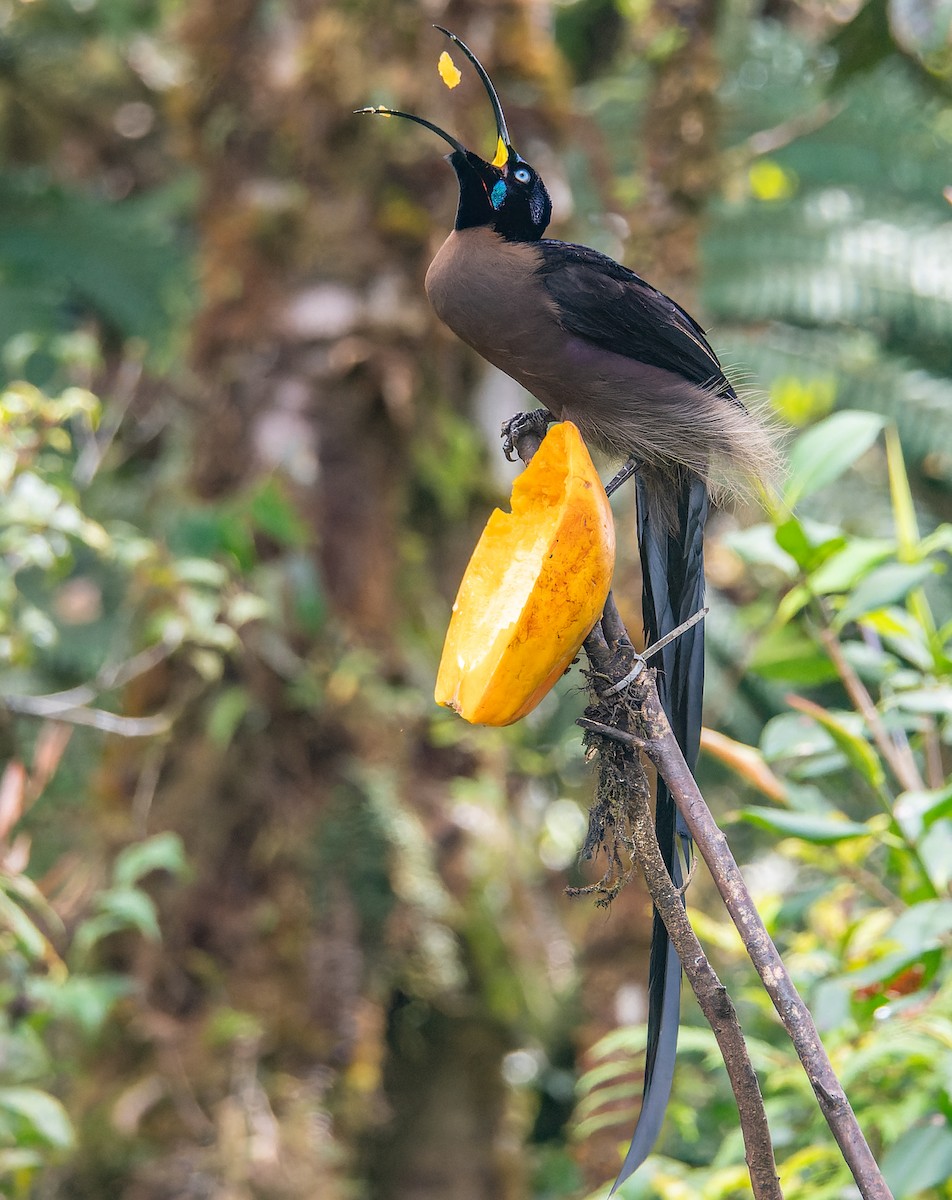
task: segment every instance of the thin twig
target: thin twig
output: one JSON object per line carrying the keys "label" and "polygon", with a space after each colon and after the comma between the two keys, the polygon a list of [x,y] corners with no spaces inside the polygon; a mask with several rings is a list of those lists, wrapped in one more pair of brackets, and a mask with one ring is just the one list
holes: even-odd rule
{"label": "thin twig", "polygon": [[144,717],[127,717],[90,705],[101,693],[123,686],[146,673],[172,654],[182,639],[169,639],[158,643],[117,664],[104,666],[92,682],[59,692],[39,695],[0,695],[0,707],[19,714],[90,727],[127,737],[146,737],[167,732],[171,727],[171,718],[167,713]]}
{"label": "thin twig", "polygon": [[942,756],[942,744],[935,718],[927,717],[923,735],[923,741],[927,783],[930,789],[938,789],[943,786],[945,779],[945,769]]}
{"label": "thin twig", "polygon": [[[737,1105],[754,1200],[783,1200],[762,1095],[733,1003],[705,955],[686,914],[681,890],[673,882],[661,854],[648,801],[648,789],[637,785],[629,787],[626,802],[627,844],[629,852],[644,872],[651,899],[665,925],[702,1012],[719,1045]],[[585,643],[595,679],[630,677],[627,667],[634,653],[630,646],[614,656],[607,651],[607,641],[600,632]],[[637,751],[648,747],[636,733],[585,716],[577,722],[583,729],[634,750],[631,763],[642,776]],[[599,696],[597,712],[620,701],[610,698],[618,689],[614,686]],[[620,702],[625,709],[631,696],[641,688],[636,684]],[[645,675],[655,678],[639,656],[635,656]],[[628,777],[628,769],[618,766],[617,774]],[[618,885],[609,883],[607,894],[609,898]]]}
{"label": "thin twig", "polygon": [[98,691],[106,691],[123,686],[145,674],[165,660],[181,646],[183,639],[181,633],[170,637],[165,637],[160,641],[117,664],[103,666],[97,674],[93,686]]}
{"label": "thin twig", "polygon": [[653,671],[646,671],[632,686],[632,697],[641,710],[641,735],[645,751],[666,782],[723,899],[738,931],[803,1065],[825,1117],[864,1200],[892,1200],[892,1194],[884,1180],[825,1051],[811,1015],[795,987],[749,893],[725,837],[710,812],[687,765],[660,704]]}
{"label": "thin twig", "polygon": [[709,612],[708,607],[703,607],[667,634],[655,641],[642,652],[642,658],[647,659],[652,657],[663,648],[678,638],[685,632],[704,619]]}
{"label": "thin twig", "polygon": [[820,103],[813,109],[770,128],[758,131],[751,135],[737,148],[751,157],[756,157],[775,152],[801,137],[820,129],[839,114],[843,108],[842,103],[835,103],[827,100]]}
{"label": "thin twig", "polygon": [[606,697],[620,692],[640,674],[641,670],[647,665],[647,661],[672,642],[704,618],[710,610],[704,607],[667,634],[657,640],[635,657],[634,665],[622,678],[612,684],[601,696]]}
{"label": "thin twig", "polygon": [[91,432],[79,455],[73,473],[74,481],[80,489],[87,487],[95,477],[107,452],[114,441],[135,395],[143,373],[142,360],[127,358],[121,364],[113,389],[113,403],[107,410],[98,430]]}
{"label": "thin twig", "polygon": [[829,627],[821,624],[818,629],[818,635],[850,699],[863,718],[878,749],[904,791],[924,791],[925,785],[908,745],[900,746],[888,733],[868,691],[846,658],[838,639]]}
{"label": "thin twig", "polygon": [[679,889],[675,886],[663,861],[646,795],[635,793],[633,797],[634,815],[632,830],[635,849],[654,905],[661,917],[703,1014],[710,1025],[722,1055],[737,1104],[752,1190],[756,1200],[783,1200],[761,1090],[732,1000],[705,955],[687,916]]}
{"label": "thin twig", "polygon": [[127,717],[101,709],[57,703],[49,697],[14,696],[4,698],[2,704],[10,711],[24,715],[42,717],[46,719],[95,728],[101,731],[128,737],[147,737],[168,732],[172,723],[171,717],[162,713],[142,718]]}

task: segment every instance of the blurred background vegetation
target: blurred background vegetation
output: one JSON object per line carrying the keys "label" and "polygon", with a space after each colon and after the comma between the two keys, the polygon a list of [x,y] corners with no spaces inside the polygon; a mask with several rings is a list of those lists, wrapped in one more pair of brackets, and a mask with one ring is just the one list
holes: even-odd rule
{"label": "blurred background vegetation", "polygon": [[[573,722],[585,702],[577,672],[515,728],[472,729],[431,703],[435,667],[454,589],[483,520],[507,488],[494,431],[525,400],[439,327],[423,299],[422,273],[453,219],[455,183],[436,140],[418,129],[351,117],[360,105],[387,102],[428,116],[486,152],[492,129],[484,94],[471,76],[450,95],[437,78],[438,20],[472,43],[497,81],[517,144],[551,186],[558,235],[592,244],[624,260],[700,315],[725,361],[789,431],[788,508],[720,512],[710,528],[708,733],[699,771],[899,1199],[952,1197],[952,661],[952,269],[952,11],[947,0],[425,0],[0,0],[0,674],[0,1194],[16,1198],[480,1200],[604,1196],[633,1123],[640,1087],[648,911],[634,882],[606,913],[563,893],[601,868],[577,862],[591,781]],[[762,1079],[788,1198],[853,1196],[809,1090],[701,871],[689,896],[694,923],[737,1001]],[[686,995],[682,1062],[663,1143],[624,1197],[748,1196],[735,1111],[711,1041]],[[638,565],[629,549],[615,586],[637,637]],[[621,543],[633,501],[616,504]]]}

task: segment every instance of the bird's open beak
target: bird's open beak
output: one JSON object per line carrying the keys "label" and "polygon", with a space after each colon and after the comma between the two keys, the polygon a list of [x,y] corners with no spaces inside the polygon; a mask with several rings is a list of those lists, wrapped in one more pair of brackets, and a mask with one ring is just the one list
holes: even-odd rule
{"label": "bird's open beak", "polygon": [[[490,164],[498,169],[504,167],[510,160],[518,157],[510,142],[504,112],[493,84],[488,74],[476,56],[462,40],[450,31],[437,25],[437,29],[449,38],[462,52],[474,66],[486,90],[492,104],[497,130],[497,142],[496,153]],[[382,106],[374,106],[355,110],[359,114],[365,114],[398,117],[412,121],[430,130],[447,142],[456,151],[468,157],[470,153],[458,139],[433,123],[416,115]]]}
{"label": "bird's open beak", "polygon": [[476,70],[486,90],[492,104],[497,130],[497,145],[496,154],[490,164],[498,168],[505,166],[510,159],[516,156],[510,141],[504,113],[496,90],[487,72],[471,49],[456,35],[436,24],[435,27],[452,41],[470,61]]}

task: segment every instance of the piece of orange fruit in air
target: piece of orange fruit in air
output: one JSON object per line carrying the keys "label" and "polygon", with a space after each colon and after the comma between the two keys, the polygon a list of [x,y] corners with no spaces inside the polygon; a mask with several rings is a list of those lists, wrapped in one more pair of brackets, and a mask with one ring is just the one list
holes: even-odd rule
{"label": "piece of orange fruit in air", "polygon": [[448,52],[443,51],[438,60],[438,71],[442,80],[447,88],[452,89],[459,85],[462,77],[461,73]]}
{"label": "piece of orange fruit in air", "polygon": [[435,689],[436,702],[453,708],[470,723],[508,726],[532,710],[567,669],[602,612],[611,583],[615,550],[614,527],[608,498],[576,425],[565,421],[551,426],[532,460],[512,485],[511,512],[493,511],[470,560],[458,592],[444,646]]}

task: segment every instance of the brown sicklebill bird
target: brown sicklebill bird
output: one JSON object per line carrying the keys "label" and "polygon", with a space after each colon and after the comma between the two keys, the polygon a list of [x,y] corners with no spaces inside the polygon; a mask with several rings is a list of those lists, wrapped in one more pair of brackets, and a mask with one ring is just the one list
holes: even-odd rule
{"label": "brown sicklebill bird", "polygon": [[[551,217],[551,201],[541,177],[512,147],[502,107],[490,78],[472,51],[457,36],[438,26],[476,69],[491,101],[496,122],[497,148],[492,162],[484,161],[447,132],[422,117],[388,108],[366,108],[359,112],[405,118],[435,133],[453,148],[447,158],[458,176],[459,198],[455,226],[428,269],[424,286],[436,314],[480,355],[524,386],[555,420],[571,419],[591,446],[634,463],[637,501],[637,536],[643,571],[643,612],[646,643],[653,643],[700,611],[704,599],[703,540],[711,487],[736,491],[746,480],[771,478],[776,458],[769,437],[738,398],[696,320],[626,267],[590,248],[542,237]],[[678,1034],[681,967],[663,924],[655,911],[649,967],[649,1008],[644,1092],[640,1116],[614,1188],[631,1175],[650,1153],[660,1130],[671,1089]],[[704,666],[703,625],[698,623],[660,651],[659,692],[686,761],[694,768],[699,748]],[[677,887],[682,885],[692,841],[662,780],[656,795],[656,831],[666,865]]]}

